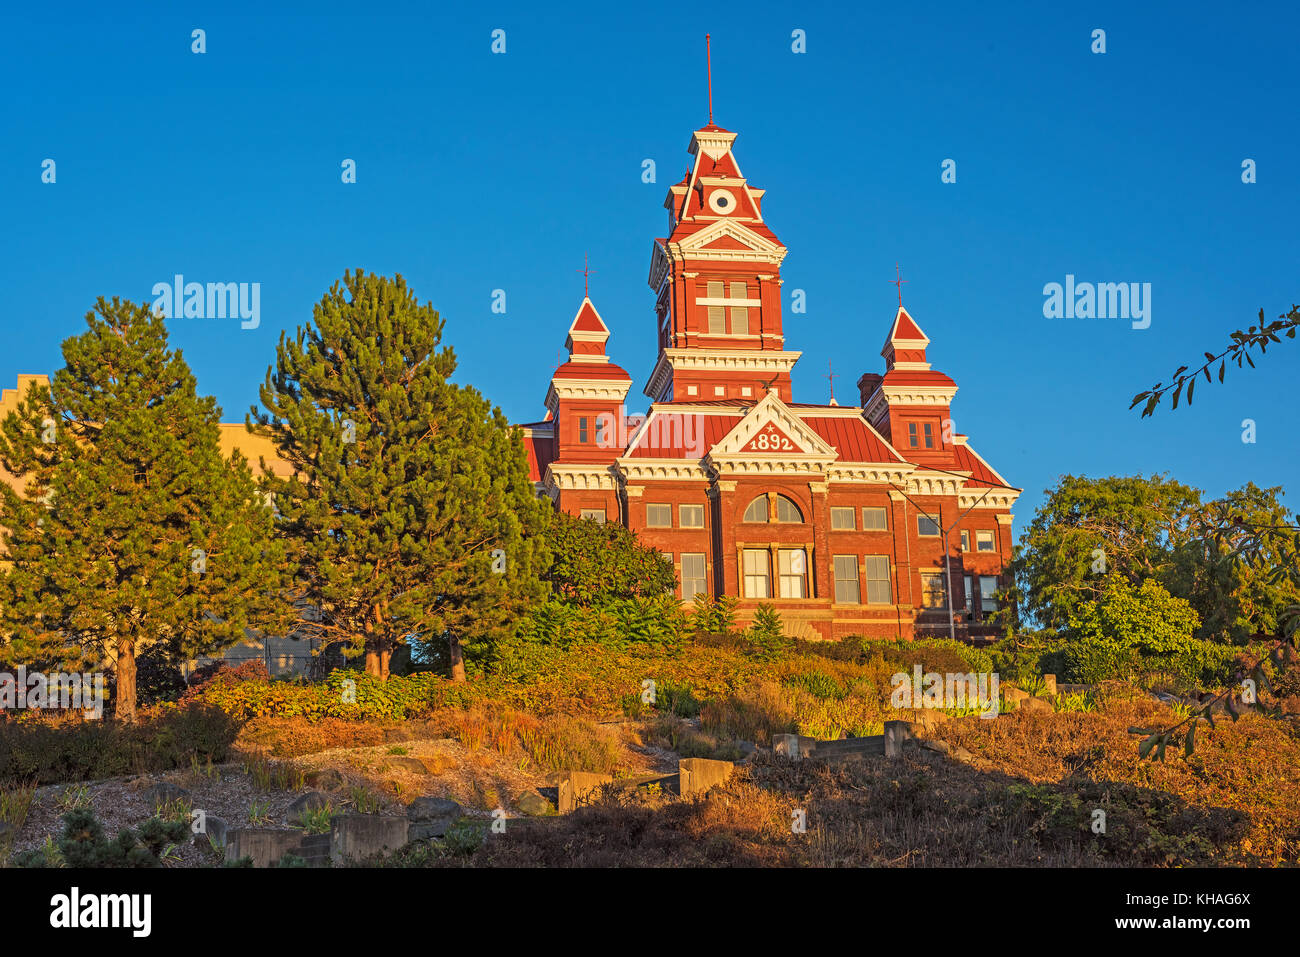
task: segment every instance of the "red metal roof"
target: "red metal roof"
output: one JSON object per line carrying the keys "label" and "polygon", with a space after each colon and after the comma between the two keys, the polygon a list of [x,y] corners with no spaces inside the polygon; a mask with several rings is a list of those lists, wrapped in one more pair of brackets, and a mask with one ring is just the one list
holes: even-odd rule
{"label": "red metal roof", "polygon": [[608,329],[598,315],[589,299],[585,299],[572,327],[572,331],[609,333]]}
{"label": "red metal roof", "polygon": [[570,361],[559,366],[551,379],[610,379],[631,381],[630,375],[615,363],[593,362],[576,362]]}
{"label": "red metal roof", "polygon": [[[651,415],[635,446],[628,451],[626,455],[645,458],[681,459],[704,455],[742,420],[742,415],[721,415],[668,412],[656,409]],[[693,448],[687,448],[685,432],[690,429]]]}
{"label": "red metal roof", "polygon": [[837,449],[840,461],[855,462],[895,463],[905,461],[890,449],[886,442],[862,419],[843,416],[824,416],[800,415],[801,420],[828,443]]}

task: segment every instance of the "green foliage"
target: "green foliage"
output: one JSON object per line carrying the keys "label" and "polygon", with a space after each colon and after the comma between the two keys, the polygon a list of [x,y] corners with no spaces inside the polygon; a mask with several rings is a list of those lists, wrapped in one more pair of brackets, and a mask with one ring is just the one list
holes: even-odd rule
{"label": "green foliage", "polygon": [[1259,325],[1250,325],[1247,330],[1236,330],[1230,334],[1231,344],[1217,355],[1207,351],[1203,353],[1206,361],[1192,371],[1186,364],[1175,370],[1168,384],[1162,382],[1134,396],[1129,409],[1143,403],[1142,418],[1151,416],[1169,389],[1174,389],[1171,408],[1176,409],[1185,386],[1187,405],[1191,404],[1198,377],[1203,376],[1206,383],[1212,383],[1211,371],[1216,361],[1218,365],[1217,377],[1220,384],[1224,380],[1227,363],[1234,362],[1240,370],[1244,359],[1253,369],[1255,365],[1249,351],[1251,347],[1258,347],[1261,355],[1265,354],[1268,344],[1280,344],[1279,332],[1294,340],[1300,321],[1300,306],[1293,305],[1289,312],[1282,314],[1274,321],[1266,323],[1263,307],[1258,312]]}
{"label": "green foliage", "polygon": [[693,718],[700,714],[702,704],[695,696],[691,688],[685,685],[670,681],[663,681],[656,684],[655,709],[685,718]]}
{"label": "green foliage", "polygon": [[188,821],[165,822],[155,817],[144,822],[138,830],[124,829],[112,840],[106,839],[101,825],[89,809],[77,809],[64,814],[62,832],[56,843],[57,855],[46,849],[25,852],[14,857],[14,863],[20,867],[46,867],[58,863],[71,868],[132,868],[161,866],[160,856],[168,846],[181,843],[189,837]]}
{"label": "green foliage", "polygon": [[751,654],[760,660],[773,661],[782,657],[793,648],[793,641],[786,636],[780,616],[771,604],[761,603],[757,607],[753,621],[746,632]]}
{"label": "green foliage", "polygon": [[610,601],[671,596],[678,585],[672,566],[657,550],[641,543],[632,531],[615,522],[599,523],[578,518],[561,511],[552,511],[545,537],[552,554],[551,566],[542,576],[551,586],[555,594],[566,603],[586,607],[607,605]]}
{"label": "green foliage", "polygon": [[297,473],[285,480],[265,471],[262,487],[274,495],[305,600],[323,612],[321,621],[303,621],[302,629],[345,644],[346,654],[367,653],[367,670],[385,677],[387,656],[410,637],[447,641],[452,677],[462,677],[461,648],[473,644],[489,645],[509,634],[517,617],[546,592],[540,575],[550,563],[544,542],[549,506],[535,496],[520,435],[476,390],[448,382],[457,364],[452,349],[440,347],[444,322],[430,305],[420,305],[401,277],[390,278],[347,272],[314,309],[312,322],[292,336],[282,335],[260,396],[266,412],[252,411],[249,426],[274,440],[279,455]]}
{"label": "green foliage", "polygon": [[64,363],[47,390],[35,383],[0,428],[0,464],[26,482],[22,494],[0,485],[0,522],[8,531],[8,566],[0,577],[0,656],[11,662],[75,671],[116,662],[118,717],[132,718],[136,706],[134,657],[146,648],[160,644],[170,655],[186,658],[214,652],[242,639],[249,628],[275,628],[285,623],[286,605],[277,597],[285,574],[282,546],[272,534],[272,514],[258,495],[249,466],[239,454],[224,459],[219,440],[220,411],[212,397],[198,397],[194,377],[179,351],[170,350],[163,319],[147,307],[101,297],[86,318],[87,331],[62,343]]}
{"label": "green foliage", "polygon": [[813,670],[789,675],[784,678],[782,683],[790,687],[798,688],[821,700],[841,700],[847,695],[847,689],[837,679],[821,670]]}
{"label": "green foliage", "polygon": [[731,635],[737,631],[736,619],[737,597],[727,595],[713,596],[703,593],[697,593],[694,599],[694,605],[690,618],[690,630],[697,636],[703,635],[722,636]]}
{"label": "green foliage", "polygon": [[896,672],[911,673],[916,665],[921,665],[923,672],[952,673],[991,673],[995,670],[992,658],[988,653],[959,641],[944,639],[920,639],[909,641],[887,640],[863,640],[862,648],[868,659],[880,658],[885,667]]}
{"label": "green foliage", "polygon": [[1190,604],[1200,617],[1197,638],[1242,644],[1254,636],[1278,634],[1282,630],[1287,607],[1300,603],[1300,537],[1281,503],[1281,488],[1260,488],[1251,483],[1216,500],[1203,502],[1201,491],[1158,475],[1093,479],[1066,475],[1048,494],[1017,549],[1012,566],[1016,593],[1026,612],[1052,629],[1064,629],[1083,603],[1098,600],[1115,577],[1136,587],[1149,579]]}

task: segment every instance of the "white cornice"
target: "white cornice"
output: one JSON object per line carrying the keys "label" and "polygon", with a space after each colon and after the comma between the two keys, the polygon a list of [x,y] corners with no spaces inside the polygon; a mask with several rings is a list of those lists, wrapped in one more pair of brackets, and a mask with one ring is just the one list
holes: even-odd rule
{"label": "white cornice", "polygon": [[616,490],[618,476],[614,466],[597,464],[563,464],[552,462],[547,468],[545,479],[547,486],[566,491],[571,490]]}
{"label": "white cornice", "polygon": [[697,459],[664,459],[623,457],[616,460],[620,478],[624,483],[650,481],[709,481],[709,474]]}
{"label": "white cornice", "polygon": [[643,391],[650,398],[657,401],[674,369],[702,371],[719,371],[734,374],[789,373],[802,354],[798,351],[705,349],[699,348],[668,348],[662,350]]}

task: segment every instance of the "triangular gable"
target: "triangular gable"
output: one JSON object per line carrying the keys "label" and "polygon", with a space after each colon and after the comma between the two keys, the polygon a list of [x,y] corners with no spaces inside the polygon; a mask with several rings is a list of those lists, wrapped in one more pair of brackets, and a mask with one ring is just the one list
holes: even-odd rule
{"label": "triangular gable", "polygon": [[739,222],[732,220],[725,219],[714,222],[679,241],[682,249],[686,251],[703,249],[722,237],[728,237],[738,242],[741,246],[732,248],[745,248],[777,257],[784,253],[784,247],[763,237]]}
{"label": "triangular gable", "polygon": [[[772,391],[760,400],[710,452],[710,456],[714,461],[770,455],[782,457],[797,456],[803,459],[833,461],[838,457],[838,451],[827,443]],[[765,451],[760,448],[750,451],[764,433],[769,436],[776,434],[793,444],[794,449],[778,448]],[[774,425],[776,430],[767,429],[768,425]]]}
{"label": "triangular gable", "polygon": [[739,450],[742,454],[772,454],[796,452],[801,453],[807,453],[808,449],[802,447],[781,429],[775,421],[769,421],[758,430]]}

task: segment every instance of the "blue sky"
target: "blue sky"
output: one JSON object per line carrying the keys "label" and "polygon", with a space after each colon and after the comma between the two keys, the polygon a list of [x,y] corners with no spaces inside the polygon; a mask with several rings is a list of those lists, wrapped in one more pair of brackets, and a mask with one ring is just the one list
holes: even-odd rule
{"label": "blue sky", "polygon": [[[715,121],[739,134],[735,153],[750,183],[766,189],[764,215],[788,248],[784,288],[806,290],[808,312],[785,317],[787,347],[804,350],[794,378],[797,401],[825,401],[827,360],[834,359],[837,397],[852,400],[858,374],[882,369],[879,351],[895,306],[894,262],[902,263],[905,303],[932,340],[930,361],[960,383],[953,410],[958,430],[1024,494],[1015,511],[1022,530],[1056,476],[1166,472],[1215,494],[1242,484],[1287,485],[1298,459],[1292,384],[1300,367],[1300,342],[1286,341],[1251,370],[1199,390],[1193,407],[1143,420],[1127,408],[1132,395],[1226,341],[1228,333],[1300,302],[1300,158],[1294,123],[1296,8],[1247,4],[1204,10],[1185,4],[1010,5],[916,4],[877,9],[748,4],[728,12],[643,5],[462,5],[449,12],[426,5],[319,3],[267,13],[260,4],[71,5],[9,13],[1,37],[0,253],[7,296],[0,381],[60,366],[59,347],[101,293],[148,301],[153,284],[181,272],[191,281],[261,282],[261,327],[242,331],[237,320],[173,320],[172,337],[229,420],[241,420],[266,372],[280,329],[294,329],[346,267],[400,274],[441,312],[460,361],[458,380],[475,384],[517,422],[540,418],[547,381],[582,294],[581,260],[591,253],[593,299],[612,330],[611,355],[633,374],[636,402],[654,356],[653,294],[646,284],[652,238],[665,232],[664,191],[687,168],[689,132],[706,121],[703,33],[713,34]],[[1082,281],[1151,283],[1151,327],[1136,331],[1127,320],[1044,319],[1044,284]],[[357,161],[357,184],[340,183],[343,159]],[[492,290],[507,290],[507,314],[491,313]],[[191,53],[192,29],[206,30],[207,53]],[[940,182],[943,160],[956,160],[957,183]],[[1241,162],[1255,160],[1258,182],[1242,184]],[[490,52],[495,28],[506,30],[506,54]],[[657,183],[642,183],[642,160],[656,161]],[[44,159],[56,160],[56,183],[40,182]],[[1257,442],[1242,443],[1242,420],[1256,421]],[[807,53],[791,52],[793,30],[805,30]],[[1096,28],[1106,30],[1106,53],[1090,52]]]}

